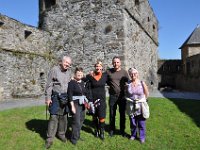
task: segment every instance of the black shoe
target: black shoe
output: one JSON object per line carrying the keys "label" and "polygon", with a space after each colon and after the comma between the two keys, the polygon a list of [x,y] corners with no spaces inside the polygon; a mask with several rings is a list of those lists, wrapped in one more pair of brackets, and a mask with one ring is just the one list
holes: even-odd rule
{"label": "black shoe", "polygon": [[101,128],[100,131],[100,139],[103,140],[104,140],[104,128]]}
{"label": "black shoe", "polygon": [[128,137],[128,135],[123,131],[119,133],[123,136],[121,137]]}
{"label": "black shoe", "polygon": [[109,136],[112,137],[114,136],[114,131],[112,129],[109,133]]}
{"label": "black shoe", "polygon": [[67,140],[65,136],[58,136],[59,139],[64,143],[66,143]]}
{"label": "black shoe", "polygon": [[74,145],[78,144],[77,143],[77,141],[71,140],[71,143]]}
{"label": "black shoe", "polygon": [[97,130],[94,131],[94,136],[98,138],[99,136],[99,131]]}
{"label": "black shoe", "polygon": [[53,142],[51,141],[46,141],[45,146],[46,149],[48,149],[52,146]]}

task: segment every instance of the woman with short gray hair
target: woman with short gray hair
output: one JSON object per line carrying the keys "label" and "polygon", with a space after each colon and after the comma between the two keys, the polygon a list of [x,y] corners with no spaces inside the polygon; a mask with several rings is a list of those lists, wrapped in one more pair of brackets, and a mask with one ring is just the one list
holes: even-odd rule
{"label": "woman with short gray hair", "polygon": [[127,85],[127,110],[130,120],[131,136],[130,140],[135,140],[137,135],[137,129],[139,132],[139,138],[141,143],[143,143],[145,142],[146,134],[146,122],[145,124],[146,118],[150,117],[149,116],[148,108],[149,109],[147,102],[146,101],[146,100],[149,94],[147,86],[143,80],[142,82],[139,78],[139,75],[137,70],[134,68],[130,68],[128,71],[129,75],[131,78],[131,79]]}

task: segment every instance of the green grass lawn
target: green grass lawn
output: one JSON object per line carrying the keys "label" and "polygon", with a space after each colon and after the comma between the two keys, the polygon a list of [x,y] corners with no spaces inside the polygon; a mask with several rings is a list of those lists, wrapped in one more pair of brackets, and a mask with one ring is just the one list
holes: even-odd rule
{"label": "green grass lawn", "polygon": [[[168,99],[154,98],[150,98],[149,102],[151,114],[149,119],[147,121],[147,135],[145,144],[141,145],[139,141],[132,141],[119,135],[118,134],[111,138],[108,136],[108,132],[106,130],[105,136],[105,140],[103,141],[94,137],[92,134],[91,120],[91,116],[87,116],[81,133],[81,137],[85,140],[83,141],[79,141],[76,146],[72,145],[68,140],[67,143],[63,143],[57,139],[54,140],[54,143],[51,148],[53,150],[72,150],[70,149],[79,150],[95,150],[99,149],[104,150],[123,150],[140,149],[167,150],[171,149],[182,150],[200,150],[200,101],[194,100]],[[39,150],[44,149],[44,140],[45,142],[47,123],[45,113],[45,106],[41,106],[37,107],[32,107],[15,109],[3,111],[0,112],[0,149],[5,150]],[[130,135],[129,120],[127,116],[126,127],[126,132]],[[119,116],[117,113],[117,129],[119,129]],[[107,114],[106,124],[108,124],[108,116]],[[106,129],[108,129],[108,125],[106,125]]]}

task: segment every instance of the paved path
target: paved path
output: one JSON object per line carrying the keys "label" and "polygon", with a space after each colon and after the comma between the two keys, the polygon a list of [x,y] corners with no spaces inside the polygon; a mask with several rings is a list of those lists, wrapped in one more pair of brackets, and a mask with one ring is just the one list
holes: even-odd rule
{"label": "paved path", "polygon": [[17,108],[25,107],[30,106],[36,106],[45,105],[44,101],[44,97],[39,97],[41,98],[34,98],[18,99],[8,100],[0,102],[0,111],[8,109]]}
{"label": "paved path", "polygon": [[150,97],[156,97],[171,98],[179,98],[184,99],[188,100],[186,99],[200,100],[200,91],[199,93],[191,92],[178,92],[180,91],[166,92],[155,91],[151,93],[150,92]]}
{"label": "paved path", "polygon": [[[44,102],[44,96],[43,96],[39,98],[34,98],[18,99],[8,100],[0,102],[0,111],[8,109],[17,108],[25,107],[30,106],[36,106],[45,105]],[[179,98],[189,100],[189,99],[200,100],[200,93],[184,92],[176,92],[178,91],[170,92],[165,92],[155,91],[150,93],[150,97],[173,98]]]}

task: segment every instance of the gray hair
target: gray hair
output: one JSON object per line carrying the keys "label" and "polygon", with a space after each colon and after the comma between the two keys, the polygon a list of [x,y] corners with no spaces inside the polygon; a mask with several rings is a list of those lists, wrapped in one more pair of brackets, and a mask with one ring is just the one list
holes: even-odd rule
{"label": "gray hair", "polygon": [[58,62],[62,62],[65,58],[69,58],[71,61],[71,57],[65,54],[61,55],[58,59]]}

